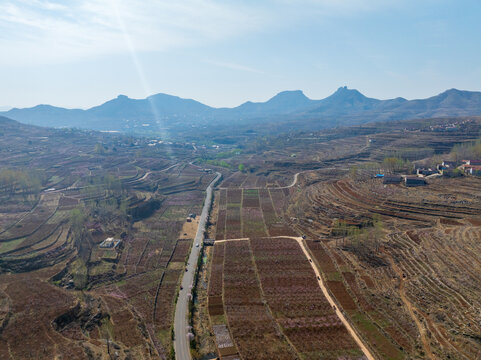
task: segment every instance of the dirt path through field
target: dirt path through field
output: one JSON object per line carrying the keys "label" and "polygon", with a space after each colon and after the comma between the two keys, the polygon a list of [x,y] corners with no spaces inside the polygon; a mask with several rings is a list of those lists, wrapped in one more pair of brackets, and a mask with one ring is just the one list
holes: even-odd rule
{"label": "dirt path through field", "polygon": [[[317,277],[319,285],[324,295],[330,304],[334,308],[337,315],[362,351],[368,360],[375,360],[375,358],[367,347],[362,341],[350,323],[345,317],[328,291],[322,279],[320,272],[314,262],[309,261]],[[307,258],[311,260],[311,257],[302,238],[303,237],[288,237],[296,240],[300,246],[304,253]]]}
{"label": "dirt path through field", "polygon": [[[302,173],[313,171],[315,171],[315,169],[311,170],[304,170],[294,174],[294,176],[293,180],[290,184],[286,186],[268,187],[240,187],[237,189],[251,190],[258,189],[256,190],[265,189],[286,189],[295,186],[298,180],[298,176]],[[224,187],[220,187],[217,189],[222,189],[224,190],[229,189],[231,188]]]}
{"label": "dirt path through field", "polygon": [[400,279],[399,290],[400,296],[403,302],[406,306],[411,317],[414,321],[418,329],[425,352],[430,359],[435,360],[435,358],[433,355],[429,341],[426,336],[426,331],[424,327],[419,320],[415,314],[416,309],[411,303],[406,295],[405,291],[404,286],[405,279],[401,270],[397,266],[391,256],[391,255],[384,253],[386,256],[392,268],[399,278]]}
{"label": "dirt path through field", "polygon": [[[368,360],[375,360],[375,358],[367,347],[362,341],[352,326],[339,309],[339,307],[334,300],[328,291],[322,279],[320,272],[312,261],[308,261],[313,269],[318,280],[318,284],[329,303],[335,310],[337,315],[346,328],[349,333],[360,348]],[[283,236],[274,236],[272,237],[261,237],[264,238],[287,238],[296,240],[301,248],[307,259],[311,259],[311,256],[308,251],[302,238],[303,237]],[[245,241],[250,239],[248,238],[240,238],[236,239],[218,240],[217,239],[216,243],[221,243],[237,241]]]}
{"label": "dirt path through field", "polygon": [[215,240],[215,243],[222,243],[236,241],[245,241],[251,239],[249,238],[236,238],[234,239],[219,240]]}

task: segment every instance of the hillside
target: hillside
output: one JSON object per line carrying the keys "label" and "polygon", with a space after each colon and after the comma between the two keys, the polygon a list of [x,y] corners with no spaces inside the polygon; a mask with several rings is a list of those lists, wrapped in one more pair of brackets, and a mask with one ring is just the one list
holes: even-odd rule
{"label": "hillside", "polygon": [[376,121],[455,116],[481,115],[481,92],[464,91],[452,89],[435,96],[424,99],[408,100],[401,98],[382,100],[367,97],[357,90],[341,87],[329,97],[319,100],[311,100],[300,90],[282,92],[265,102],[247,102],[233,108],[214,108],[191,99],[186,99],[165,94],[157,94],[144,99],[132,99],[123,95],[90,109],[68,109],[45,105],[21,109],[15,108],[0,114],[27,124],[55,127],[74,127],[98,130],[144,133],[168,132],[172,134],[197,134],[203,131],[221,130],[234,127],[261,132],[284,131],[295,129],[317,129],[343,125],[353,125]]}

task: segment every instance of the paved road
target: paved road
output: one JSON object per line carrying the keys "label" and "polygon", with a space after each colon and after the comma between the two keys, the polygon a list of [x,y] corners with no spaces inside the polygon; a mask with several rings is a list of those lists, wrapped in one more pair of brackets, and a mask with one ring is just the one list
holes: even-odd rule
{"label": "paved road", "polygon": [[[174,347],[177,360],[191,360],[190,347],[189,339],[187,338],[188,330],[188,303],[190,298],[191,288],[193,282],[193,278],[201,248],[206,221],[208,217],[210,204],[212,197],[213,185],[220,179],[221,174],[217,172],[217,176],[206,189],[206,196],[203,209],[199,219],[199,223],[193,246],[188,261],[187,272],[185,272],[181,283],[183,290],[180,290],[176,306],[174,321],[174,332],[175,336],[174,341]],[[199,247],[195,246],[199,243]]]}

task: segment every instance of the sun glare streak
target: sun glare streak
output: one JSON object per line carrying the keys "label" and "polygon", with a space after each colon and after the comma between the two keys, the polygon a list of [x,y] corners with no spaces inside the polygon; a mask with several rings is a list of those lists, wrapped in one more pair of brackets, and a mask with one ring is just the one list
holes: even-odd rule
{"label": "sun glare streak", "polygon": [[[113,6],[115,12],[116,18],[131,57],[135,68],[143,89],[146,98],[149,102],[150,107],[155,121],[155,128],[159,134],[163,141],[168,139],[168,135],[165,129],[164,124],[162,120],[158,110],[154,102],[151,97],[152,94],[150,86],[146,79],[144,70],[142,65],[137,55],[135,47],[126,27],[120,12],[120,10],[115,0],[111,0],[112,8]],[[168,147],[169,153],[173,153],[167,143],[165,145]]]}

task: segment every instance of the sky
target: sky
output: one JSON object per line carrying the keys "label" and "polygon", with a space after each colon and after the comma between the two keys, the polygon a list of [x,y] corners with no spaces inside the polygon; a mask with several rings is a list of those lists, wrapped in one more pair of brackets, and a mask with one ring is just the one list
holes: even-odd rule
{"label": "sky", "polygon": [[247,101],[265,101],[280,91],[301,89],[311,99],[323,99],[342,85],[357,89],[367,96],[383,99],[401,96],[409,99],[430,97],[451,88],[481,91],[481,1],[454,0],[167,0],[148,1],[128,0],[0,0],[0,110],[6,107],[27,107],[44,104],[73,108],[86,108],[100,104],[121,94],[134,98],[142,98],[159,92],[195,99],[214,107],[232,107]]}

